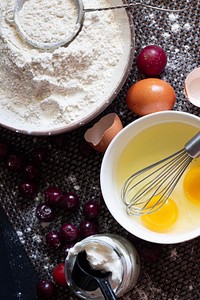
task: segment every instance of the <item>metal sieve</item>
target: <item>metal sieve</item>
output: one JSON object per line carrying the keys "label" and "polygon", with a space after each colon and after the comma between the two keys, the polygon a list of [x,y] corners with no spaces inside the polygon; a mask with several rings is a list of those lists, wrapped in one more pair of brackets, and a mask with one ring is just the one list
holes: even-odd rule
{"label": "metal sieve", "polygon": [[7,21],[14,23],[19,34],[25,42],[37,48],[42,49],[55,49],[61,46],[66,46],[73,41],[80,31],[82,27],[84,20],[84,15],[86,12],[101,11],[117,9],[129,9],[138,6],[142,6],[146,8],[153,9],[160,11],[169,12],[180,12],[186,9],[174,9],[174,10],[156,7],[142,3],[135,2],[133,3],[126,3],[119,5],[113,5],[108,7],[96,8],[84,8],[83,1],[81,0],[73,0],[76,7],[77,12],[77,16],[75,25],[73,29],[60,40],[55,42],[41,42],[32,39],[24,29],[21,23],[19,12],[23,7],[24,3],[29,0],[16,0],[15,4],[15,8],[13,14],[13,18],[14,19],[10,18],[9,11],[7,17]]}
{"label": "metal sieve", "polygon": [[83,22],[84,13],[84,9],[82,1],[78,0],[74,0],[75,6],[76,4],[77,13],[77,17],[73,30],[70,30],[70,33],[66,33],[66,35],[61,39],[55,42],[42,42],[32,39],[24,29],[21,20],[19,13],[23,7],[23,5],[29,0],[15,0],[15,6],[14,11],[13,22],[15,25],[18,33],[26,43],[30,44],[30,45],[40,49],[55,49],[61,46],[67,45],[68,44],[76,37],[82,26]]}

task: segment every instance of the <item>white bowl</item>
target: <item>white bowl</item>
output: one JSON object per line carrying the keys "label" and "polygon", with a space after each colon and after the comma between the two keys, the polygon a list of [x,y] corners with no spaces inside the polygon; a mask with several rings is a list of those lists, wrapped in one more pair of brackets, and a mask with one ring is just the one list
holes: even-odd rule
{"label": "white bowl", "polygon": [[[83,125],[95,118],[98,115],[115,99],[125,82],[131,69],[134,55],[135,41],[133,20],[129,10],[121,9],[117,9],[113,11],[116,20],[119,25],[122,32],[122,52],[118,62],[114,68],[109,80],[105,85],[103,89],[100,83],[94,87],[96,95],[92,104],[88,105],[86,104],[81,106],[80,113],[76,116],[72,118],[65,118],[62,124],[53,122],[50,115],[55,105],[53,101],[52,105],[44,103],[45,107],[44,111],[45,115],[45,119],[32,122],[27,114],[28,113],[22,113],[26,116],[26,120],[22,120],[19,116],[23,110],[18,102],[18,99],[15,100],[19,111],[20,112],[14,113],[12,108],[8,107],[4,104],[0,107],[0,125],[19,132],[27,134],[40,135],[58,134],[63,132],[70,131]],[[68,99],[70,104],[78,107],[79,95],[77,92],[78,95]],[[110,5],[122,4],[127,1],[120,1],[112,0]],[[5,102],[6,96],[0,92],[0,98],[2,102]],[[22,43],[16,40],[16,49],[20,48]],[[35,110],[33,106],[28,112],[31,111],[34,116],[35,114]],[[71,111],[71,107],[66,107],[67,113]],[[61,106],[66,99],[60,99]],[[70,95],[72,87],[69,86],[69,90],[68,92]],[[9,98],[9,103],[12,103],[12,98]],[[100,15],[103,12],[95,12]],[[104,77],[106,75],[102,73]],[[98,82],[96,79],[94,82]],[[87,98],[88,95],[84,96]],[[58,119],[59,117],[59,112],[58,113]]]}
{"label": "white bowl", "polygon": [[[197,131],[200,127],[200,118],[194,115],[188,113],[175,111],[165,111],[151,114],[134,121],[123,129],[118,134],[112,141],[107,149],[102,162],[100,178],[102,193],[103,197],[108,209],[117,222],[129,232],[142,239],[152,242],[164,244],[172,244],[187,241],[200,235],[200,219],[198,218],[197,223],[190,226],[188,218],[185,218],[184,225],[177,229],[173,229],[165,233],[155,232],[148,229],[139,221],[138,216],[131,217],[127,214],[125,206],[121,199],[121,195],[120,193],[121,189],[117,183],[117,169],[118,163],[123,151],[129,142],[145,130],[155,125],[168,124],[175,122],[179,124],[187,124],[195,127]],[[142,160],[147,152],[148,154],[148,149],[147,144],[143,150],[143,147],[141,143],[141,156]],[[170,139],[167,139],[165,147],[171,143]],[[135,162],[141,158],[139,157],[135,157]],[[156,160],[161,159],[156,156]],[[178,136],[176,140],[180,140]],[[186,134],[183,131],[183,136]],[[199,214],[200,212],[200,205],[199,208]],[[159,140],[157,142],[159,146]],[[167,156],[172,153],[170,152]]]}

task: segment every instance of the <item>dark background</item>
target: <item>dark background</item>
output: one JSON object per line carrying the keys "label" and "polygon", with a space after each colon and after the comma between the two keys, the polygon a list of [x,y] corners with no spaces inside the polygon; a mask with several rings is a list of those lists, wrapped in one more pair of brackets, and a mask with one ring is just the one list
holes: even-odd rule
{"label": "dark background", "polygon": [[[8,170],[4,161],[0,162],[0,197],[2,205],[13,225],[22,246],[26,252],[40,279],[52,278],[52,270],[60,262],[64,261],[64,255],[62,250],[55,252],[46,247],[44,236],[52,227],[56,229],[64,222],[72,222],[78,226],[83,218],[82,206],[88,199],[98,200],[101,205],[101,210],[98,220],[100,233],[117,233],[128,237],[128,233],[116,223],[106,208],[101,197],[99,178],[99,173],[103,155],[94,151],[90,151],[84,144],[83,136],[87,128],[91,127],[100,117],[110,112],[117,112],[125,126],[138,117],[128,110],[125,103],[125,98],[128,87],[142,78],[136,68],[134,59],[132,69],[122,90],[110,106],[97,118],[85,126],[59,137],[38,137],[22,135],[0,127],[0,135],[9,145],[10,149],[21,152],[25,157],[30,158],[34,150],[39,147],[43,147],[47,149],[46,159],[42,167],[42,175],[39,181],[37,194],[33,200],[24,200],[19,196],[17,187],[21,179],[21,173]],[[189,112],[200,117],[200,109],[189,103],[184,95],[184,82],[187,74],[199,65],[200,36],[199,32],[200,24],[200,5],[198,0],[188,1],[178,0],[180,1],[142,1],[155,6],[174,9],[187,8],[184,12],[178,13],[161,12],[140,7],[134,8],[131,12],[135,26],[135,58],[143,46],[154,44],[162,46],[168,54],[168,64],[161,78],[167,81],[174,87],[177,97],[174,110]],[[184,243],[173,245],[153,245],[149,243],[136,240],[133,241],[141,257],[141,273],[137,285],[126,295],[121,299],[154,300],[193,300],[200,299],[199,263],[200,261],[199,238]],[[63,191],[77,192],[81,200],[81,206],[74,214],[57,212],[57,219],[46,227],[38,221],[35,215],[35,209],[37,204],[44,201],[44,189],[50,185],[56,185]],[[56,300],[75,299],[69,290],[59,288]],[[30,278],[26,270],[24,270],[24,276]],[[30,294],[26,299],[30,300],[34,297]],[[8,296],[4,300],[13,299]]]}

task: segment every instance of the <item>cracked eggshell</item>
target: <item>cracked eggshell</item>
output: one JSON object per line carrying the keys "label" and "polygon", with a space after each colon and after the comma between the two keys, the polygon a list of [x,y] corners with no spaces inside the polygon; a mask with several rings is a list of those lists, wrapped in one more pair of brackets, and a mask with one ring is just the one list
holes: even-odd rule
{"label": "cracked eggshell", "polygon": [[123,127],[122,123],[120,119],[116,113],[111,113],[101,118],[98,122],[94,124],[94,126],[86,131],[84,137],[87,142],[96,150],[100,152],[105,152],[105,151],[112,140],[118,133]]}
{"label": "cracked eggshell", "polygon": [[200,107],[200,67],[196,68],[191,72],[187,75],[185,82],[184,89],[186,95],[189,101],[194,105],[198,107]]}

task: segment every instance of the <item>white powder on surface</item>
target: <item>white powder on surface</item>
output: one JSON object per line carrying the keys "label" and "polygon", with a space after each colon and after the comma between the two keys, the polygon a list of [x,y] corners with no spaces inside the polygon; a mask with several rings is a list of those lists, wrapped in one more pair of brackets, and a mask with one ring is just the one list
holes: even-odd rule
{"label": "white powder on surface", "polygon": [[162,35],[164,38],[169,39],[170,38],[170,34],[168,32],[164,32]]}
{"label": "white powder on surface", "polygon": [[[113,11],[85,13],[84,23],[81,31],[75,40],[66,47],[60,47],[53,51],[45,51],[31,47],[22,40],[17,33],[15,26],[6,22],[5,17],[7,11],[14,9],[14,0],[1,0],[0,5],[0,51],[1,55],[0,68],[0,107],[1,115],[4,116],[6,124],[11,124],[16,128],[26,128],[27,131],[39,130],[43,129],[48,130],[60,128],[77,120],[89,113],[101,104],[108,94],[108,86],[112,89],[112,81],[116,72],[123,51],[122,32],[119,24],[115,20]],[[95,1],[91,0],[84,0],[85,7],[91,6],[98,7],[108,6],[110,1],[102,0]],[[34,20],[30,19],[29,26],[34,25]],[[52,11],[56,10],[57,6],[52,5]],[[36,9],[34,15],[38,12]],[[56,0],[52,1],[55,4]]]}
{"label": "white powder on surface", "polygon": [[177,23],[173,23],[175,24],[172,24],[171,28],[172,32],[178,32],[180,28],[180,25]]}
{"label": "white powder on surface", "polygon": [[191,29],[191,25],[189,23],[185,23],[183,27],[184,29],[189,31]]}
{"label": "white powder on surface", "polygon": [[171,13],[170,12],[169,17],[170,21],[174,21],[178,19],[179,16],[177,14]]}

